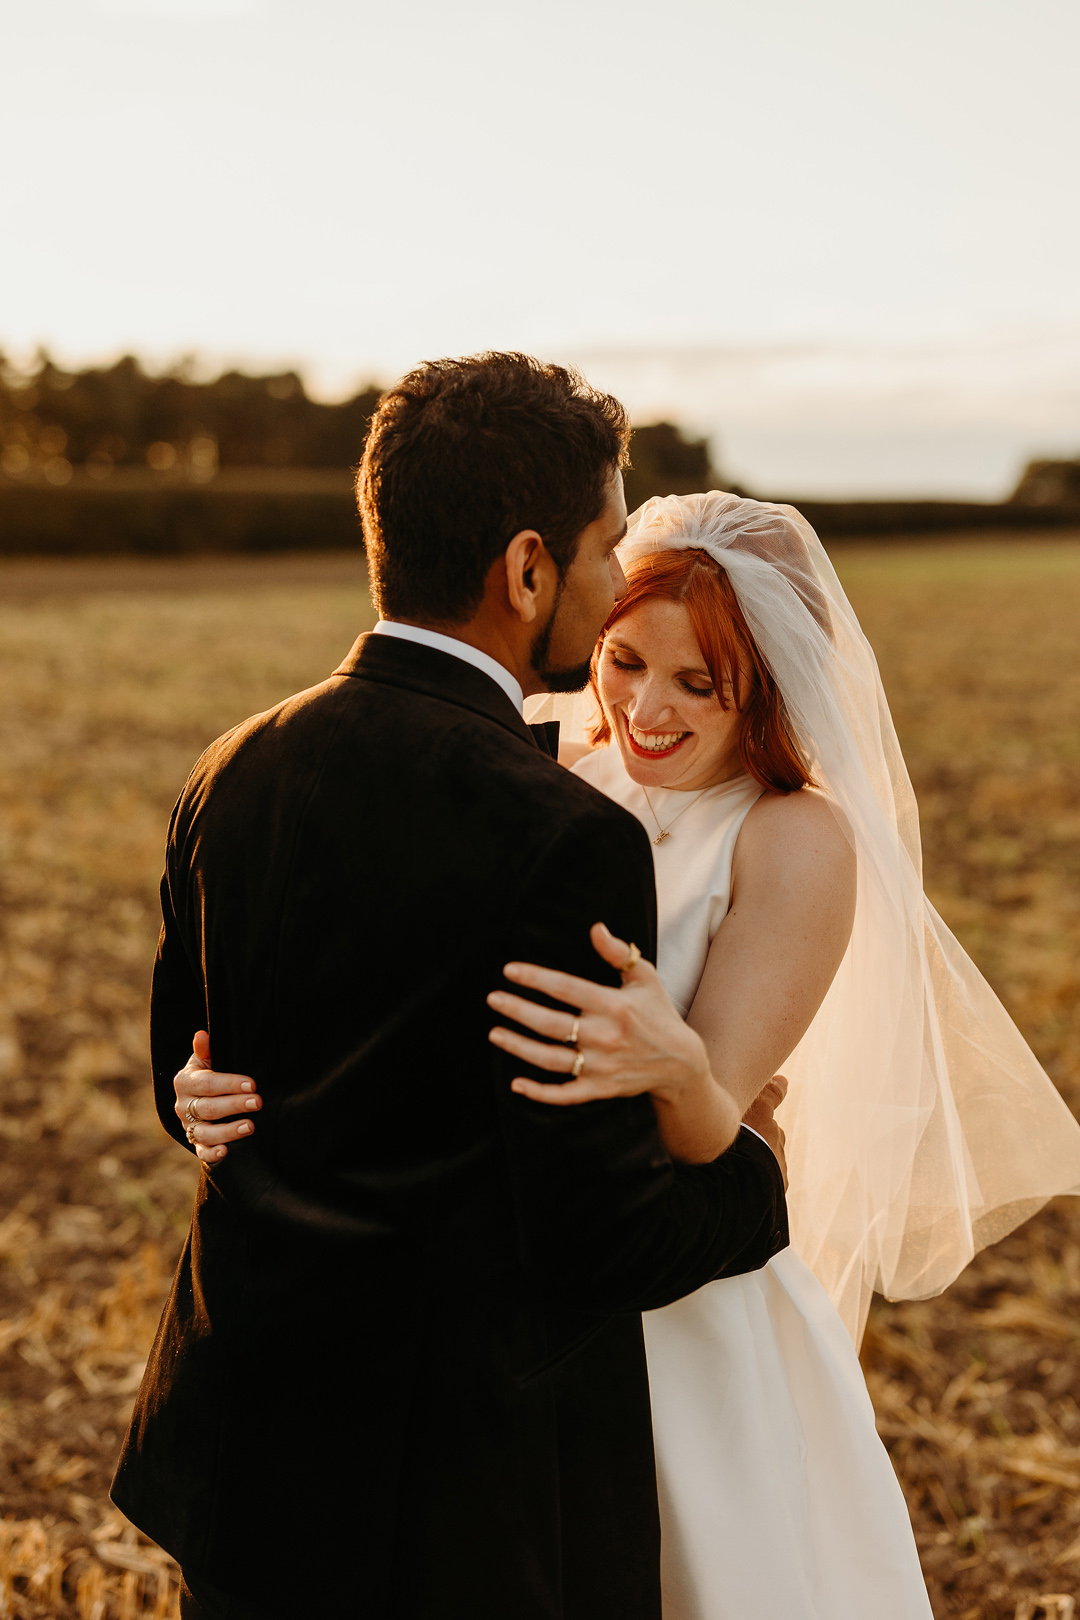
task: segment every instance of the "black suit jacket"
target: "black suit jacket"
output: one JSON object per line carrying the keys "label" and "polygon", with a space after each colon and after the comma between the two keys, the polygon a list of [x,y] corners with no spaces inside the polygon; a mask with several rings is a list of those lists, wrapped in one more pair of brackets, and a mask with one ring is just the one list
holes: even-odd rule
{"label": "black suit jacket", "polygon": [[618,982],[591,949],[587,930],[598,918],[654,955],[655,903],[649,840],[631,816],[545,756],[498,685],[459,659],[396,638],[366,636],[328,681],[245,723],[210,747],[189,779],[171,822],[151,1014],[154,1073],[161,1122],[181,1142],[172,1084],[197,1027],[209,1027],[215,1067],[256,1075],[264,1101],[255,1133],[200,1182],[191,1226],[121,1457],[112,1497],[189,1575],[242,1598],[257,1614],[363,1616],[365,1620],[659,1620],[658,1520],[641,1313],[721,1276],[759,1268],[787,1239],[782,1183],[771,1152],[748,1132],[714,1165],[674,1167],[661,1148],[648,1097],[557,1109],[515,1096],[508,1082],[521,1067],[489,1045],[487,996],[509,958],[527,959]]}

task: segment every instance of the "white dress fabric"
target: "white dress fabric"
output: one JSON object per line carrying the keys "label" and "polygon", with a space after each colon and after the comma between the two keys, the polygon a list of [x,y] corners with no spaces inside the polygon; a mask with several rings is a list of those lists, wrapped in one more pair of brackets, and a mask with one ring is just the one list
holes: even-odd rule
{"label": "white dress fabric", "polygon": [[[711,1283],[675,1304],[644,1315],[662,1528],[663,1620],[932,1620],[904,1498],[876,1429],[874,1415],[849,1331],[809,1266],[789,1247],[756,1274]],[[659,824],[672,830],[654,852],[659,914],[658,969],[669,993],[685,1015],[693,999],[712,940],[730,905],[732,858],[740,829],[762,788],[742,774],[706,792],[687,809],[687,794],[674,790],[649,790]],[[654,839],[658,830],[641,788],[628,777],[616,746],[594,751],[574,767],[576,773],[635,814]]]}

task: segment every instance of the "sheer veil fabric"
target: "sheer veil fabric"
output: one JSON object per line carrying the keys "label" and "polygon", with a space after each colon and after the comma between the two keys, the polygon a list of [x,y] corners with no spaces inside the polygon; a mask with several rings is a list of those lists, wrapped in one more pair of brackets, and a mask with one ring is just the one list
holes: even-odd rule
{"label": "sheer veil fabric", "polygon": [[[692,547],[706,552],[725,569],[755,640],[780,689],[791,728],[810,763],[815,782],[841,810],[858,858],[858,898],[853,935],[841,967],[812,1026],[784,1066],[791,1088],[779,1116],[787,1135],[792,1245],[818,1276],[858,1345],[874,1289],[893,1299],[925,1298],[943,1291],[979,1249],[1001,1238],[1057,1193],[1080,1194],[1080,1128],[993,991],[923,893],[918,811],[873,653],[814,530],[794,508],[713,493],[652,499],[632,515],[620,553],[624,566],[656,553]],[[546,699],[539,709],[582,733],[591,699]]]}

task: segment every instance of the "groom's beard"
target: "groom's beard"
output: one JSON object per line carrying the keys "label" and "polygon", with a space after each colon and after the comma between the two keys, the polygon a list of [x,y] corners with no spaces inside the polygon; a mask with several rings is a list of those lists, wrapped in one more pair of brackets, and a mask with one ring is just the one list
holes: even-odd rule
{"label": "groom's beard", "polygon": [[554,693],[570,693],[582,691],[589,682],[591,670],[591,658],[583,663],[567,668],[553,667],[550,661],[550,646],[564,583],[560,581],[547,623],[538,635],[532,646],[530,660],[532,668],[543,683],[545,690]]}

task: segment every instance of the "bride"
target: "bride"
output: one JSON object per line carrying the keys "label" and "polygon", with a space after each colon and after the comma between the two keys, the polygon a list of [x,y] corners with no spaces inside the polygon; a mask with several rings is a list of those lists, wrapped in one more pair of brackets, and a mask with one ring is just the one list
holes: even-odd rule
{"label": "bride", "polygon": [[[1080,1130],[998,1001],[923,895],[917,812],[873,656],[818,538],[795,510],[716,493],[651,500],[633,516],[620,552],[629,587],[606,625],[593,665],[593,700],[571,700],[574,770],[636,815],[653,838],[659,915],[657,970],[640,961],[617,992],[529,964],[509,964],[507,979],[573,1009],[569,1014],[499,990],[490,1005],[519,1028],[494,1028],[491,1040],[565,1083],[518,1079],[514,1089],[552,1106],[651,1091],[664,1144],[674,1158],[709,1160],[729,1139],[714,1103],[720,1084],[749,1110],[783,1064],[789,1088],[778,1115],[786,1134],[792,1245],[757,1274],[715,1282],[644,1318],[661,1504],[664,1620],[927,1620],[931,1615],[903,1498],[877,1431],[856,1355],[873,1289],[897,1299],[938,1294],[980,1248],[1004,1235],[1057,1192],[1080,1192]],[[193,1095],[218,1119],[258,1108],[251,1080],[210,1074],[204,1036],[192,1064],[177,1076],[178,1112]],[[674,1088],[663,1046],[673,1004],[701,1040],[701,1065],[693,1083]],[[254,1125],[245,1118],[202,1128],[200,1156],[215,1159]],[[614,967],[626,963],[628,947],[596,928],[593,942]]]}

